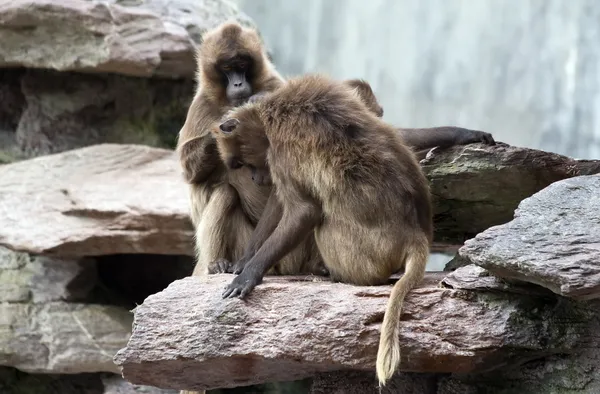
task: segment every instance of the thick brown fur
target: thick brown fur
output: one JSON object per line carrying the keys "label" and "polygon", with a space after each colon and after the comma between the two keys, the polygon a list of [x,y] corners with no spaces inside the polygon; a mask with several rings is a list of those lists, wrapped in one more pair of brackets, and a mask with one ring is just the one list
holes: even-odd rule
{"label": "thick brown fur", "polygon": [[225,291],[223,297],[236,296],[245,297],[261,280],[270,267],[308,237],[314,237],[319,251],[333,280],[358,285],[381,285],[387,283],[390,276],[404,268],[404,275],[393,287],[384,317],[376,367],[380,385],[390,379],[400,363],[399,328],[402,303],[407,293],[420,282],[424,274],[432,238],[432,213],[428,183],[414,154],[405,144],[395,128],[382,121],[362,100],[360,92],[346,84],[333,81],[323,76],[313,75],[292,79],[284,86],[257,103],[245,105],[229,112],[220,126],[212,128],[222,157],[225,163],[239,162],[259,173],[270,172],[277,199],[283,208],[281,219],[270,235]]}
{"label": "thick brown fur", "polygon": [[[269,60],[258,33],[254,29],[245,28],[234,22],[227,22],[206,33],[197,54],[198,71],[197,75],[198,89],[188,111],[187,119],[180,132],[177,147],[185,179],[189,183],[190,201],[190,215],[196,230],[196,240],[197,262],[193,275],[204,275],[217,269],[210,266],[221,259],[235,261],[241,259],[256,225],[263,212],[271,191],[270,186],[260,186],[253,182],[248,168],[231,171],[220,161],[214,139],[209,131],[214,122],[220,119],[224,113],[244,101],[232,102],[227,95],[227,80],[221,70],[224,64],[240,59],[252,62],[246,76],[251,86],[251,100],[258,95],[272,91],[283,84],[283,80]],[[286,262],[274,269],[275,273],[290,273],[311,272],[311,256],[314,252],[299,247],[297,252],[287,257]]]}

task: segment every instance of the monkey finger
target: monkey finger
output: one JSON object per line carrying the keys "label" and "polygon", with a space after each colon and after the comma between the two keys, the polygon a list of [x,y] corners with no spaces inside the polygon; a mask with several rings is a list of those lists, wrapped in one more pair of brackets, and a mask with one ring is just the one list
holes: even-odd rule
{"label": "monkey finger", "polygon": [[233,274],[237,275],[241,274],[244,268],[245,264],[243,262],[239,262],[235,264],[232,271],[233,273]]}
{"label": "monkey finger", "polygon": [[229,287],[226,287],[222,294],[222,298],[228,298],[232,293],[235,288],[230,287],[232,286],[227,286]]}
{"label": "monkey finger", "polygon": [[252,290],[255,287],[251,285],[246,285],[242,290],[239,297],[241,299],[245,298]]}

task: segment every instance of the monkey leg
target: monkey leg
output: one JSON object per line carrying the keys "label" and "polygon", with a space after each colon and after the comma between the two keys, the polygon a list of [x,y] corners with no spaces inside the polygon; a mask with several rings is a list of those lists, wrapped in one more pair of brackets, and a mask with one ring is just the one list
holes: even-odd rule
{"label": "monkey leg", "polygon": [[362,286],[367,285],[383,285],[393,273],[398,270],[404,260],[402,250],[402,237],[391,237],[382,229],[378,231],[372,228],[363,228],[356,224],[351,227],[338,222],[325,224],[315,231],[315,239],[325,265],[329,271],[332,280]]}
{"label": "monkey leg", "polygon": [[[235,212],[236,205],[239,205],[239,199],[234,188],[227,184],[223,184],[216,187],[210,191],[210,197],[207,196],[208,191],[206,188],[196,187],[192,188],[192,221],[197,223],[195,234],[196,258],[196,265],[192,275],[195,276],[204,276],[208,274],[208,267],[210,263],[221,258],[233,258],[227,255],[231,248],[228,242],[231,238],[228,233],[231,232],[232,227],[229,222],[231,217],[238,217],[231,212]],[[207,202],[201,208],[195,205],[205,201]]]}
{"label": "monkey leg", "polygon": [[243,268],[243,263],[238,271],[237,269],[240,261],[243,261],[244,252],[249,244],[254,228],[242,208],[240,204],[236,204],[222,217],[226,217],[226,223],[222,223],[226,227],[224,240],[226,247],[226,253],[216,259],[209,262],[208,269],[208,274],[221,273],[239,273]]}

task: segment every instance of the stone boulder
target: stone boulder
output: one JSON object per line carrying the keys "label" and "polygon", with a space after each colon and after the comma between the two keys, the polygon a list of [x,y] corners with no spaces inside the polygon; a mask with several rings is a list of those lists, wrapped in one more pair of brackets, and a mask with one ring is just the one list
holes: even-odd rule
{"label": "stone boulder", "polygon": [[[273,381],[288,381],[344,369],[371,371],[375,386],[374,367],[382,318],[391,286],[360,287],[301,277],[269,277],[245,300],[221,298],[221,291],[234,277],[226,274],[202,278],[192,277],[176,281],[163,291],[150,296],[136,309],[132,335],[126,347],[117,353],[114,360],[122,369],[124,378],[131,382],[164,388],[196,390],[247,385]],[[421,287],[407,295],[401,322],[402,370],[432,373],[477,373],[551,354],[570,352],[581,338],[596,334],[589,331],[590,307],[546,292],[543,296],[533,293],[526,297],[515,292],[475,291],[439,287],[444,273],[428,274]]]}
{"label": "stone boulder", "polygon": [[42,256],[31,256],[26,253],[18,253],[0,246],[0,302],[24,302],[41,303],[55,301],[75,301],[84,299],[93,289],[96,284],[97,273],[95,261],[86,258],[78,259],[53,258]]}
{"label": "stone boulder", "polygon": [[572,178],[557,182],[521,202],[515,212],[513,220],[503,225],[492,227],[468,241],[459,251],[458,261],[465,264],[476,264],[488,270],[499,277],[537,284],[563,296],[584,300],[600,297],[600,175],[591,175]]}
{"label": "stone boulder", "polygon": [[437,244],[461,245],[465,240],[470,238],[492,226],[506,223],[512,219],[514,211],[522,200],[541,190],[552,183],[573,176],[600,173],[600,160],[575,160],[565,156],[533,149],[521,148],[499,143],[495,146],[487,146],[479,144],[460,146],[442,150],[434,149],[421,163],[430,182],[434,207],[435,240]]}
{"label": "stone boulder", "polygon": [[114,354],[127,343],[130,333],[132,318],[131,313],[124,309],[112,306],[55,302],[44,304],[10,303],[0,303],[0,365],[14,367],[22,371],[34,373],[65,373],[110,372],[115,373],[119,371],[112,361]]}
{"label": "stone boulder", "polygon": [[252,23],[231,2],[219,0],[147,0],[143,1],[125,0],[12,0],[3,2],[0,6],[0,34],[2,41],[0,48],[0,67],[46,68],[61,71],[107,72],[135,76],[148,77],[153,75],[169,77],[193,77],[195,70],[194,53],[204,31],[228,19],[236,19],[245,24]]}
{"label": "stone boulder", "polygon": [[[12,77],[20,82],[18,91],[14,91],[15,106],[5,116],[18,118],[17,125],[4,134],[12,135],[21,157],[33,157],[103,143],[119,143],[140,144],[173,149],[179,131],[184,122],[195,85],[193,81],[136,78],[107,74],[96,75],[58,72],[47,70],[27,70],[23,72],[12,72]],[[22,102],[18,101],[16,97],[22,97]]]}
{"label": "stone boulder", "polygon": [[74,257],[126,253],[193,255],[193,229],[188,216],[188,199],[186,187],[182,180],[179,164],[173,151],[137,145],[102,144],[80,149],[0,166],[0,244],[14,250]]}

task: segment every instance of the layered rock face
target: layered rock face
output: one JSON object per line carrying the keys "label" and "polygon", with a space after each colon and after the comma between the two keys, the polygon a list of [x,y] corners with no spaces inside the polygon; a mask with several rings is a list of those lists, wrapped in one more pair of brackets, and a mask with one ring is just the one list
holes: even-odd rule
{"label": "layered rock face", "polygon": [[[382,316],[391,287],[354,287],[315,277],[268,277],[246,301],[221,299],[219,293],[232,275],[188,278],[193,266],[193,230],[188,217],[187,191],[173,147],[194,90],[194,51],[204,30],[230,18],[252,23],[225,0],[68,0],[17,0],[0,4],[0,306],[0,393],[79,394],[177,393],[179,389],[213,389],[218,392],[368,393],[377,391],[373,370]],[[600,163],[501,144],[494,146],[470,145],[432,151],[422,162],[434,195],[435,250],[458,251],[447,272],[431,273],[407,298],[401,323],[402,371],[382,392],[435,394],[524,391],[536,393],[600,391],[597,330],[599,326],[598,220]]]}

